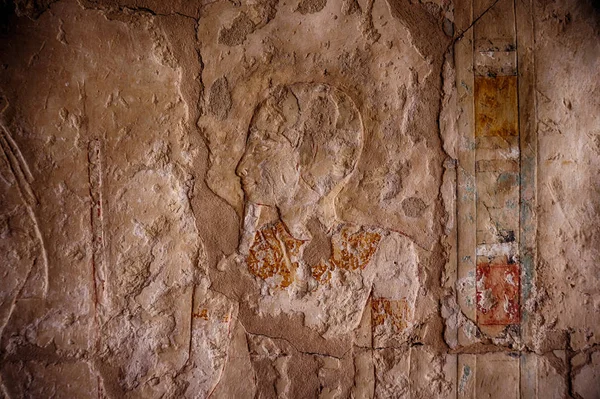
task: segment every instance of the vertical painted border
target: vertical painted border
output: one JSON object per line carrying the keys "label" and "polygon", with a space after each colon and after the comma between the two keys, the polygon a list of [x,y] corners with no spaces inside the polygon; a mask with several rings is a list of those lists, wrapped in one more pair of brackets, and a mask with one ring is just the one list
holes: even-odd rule
{"label": "vertical painted border", "polygon": [[[475,294],[476,234],[475,223],[476,219],[475,196],[475,141],[474,118],[474,64],[473,51],[474,47],[472,26],[473,22],[473,0],[457,0],[455,6],[455,19],[458,35],[454,48],[456,77],[458,124],[458,160],[456,170],[456,212],[457,234],[456,251],[457,271],[455,285],[456,299],[462,313],[475,322],[476,309],[474,301]],[[457,354],[456,397],[463,399],[474,399],[475,391],[476,356],[471,354]],[[459,328],[456,332],[459,347],[469,344]],[[473,301],[469,304],[469,295]]]}

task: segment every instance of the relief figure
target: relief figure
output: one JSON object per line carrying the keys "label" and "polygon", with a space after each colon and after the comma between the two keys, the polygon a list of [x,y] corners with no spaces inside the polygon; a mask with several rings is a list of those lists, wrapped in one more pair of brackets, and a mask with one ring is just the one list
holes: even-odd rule
{"label": "relief figure", "polygon": [[264,101],[259,103],[250,122],[245,151],[237,167],[245,198],[244,223],[239,251],[248,272],[262,284],[258,305],[260,312],[276,314],[281,311],[304,313],[306,324],[327,336],[348,332],[357,326],[370,296],[404,304],[403,311],[394,313],[390,329],[399,334],[407,325],[418,287],[417,250],[408,238],[375,226],[362,226],[337,218],[335,203],[337,195],[356,168],[363,144],[363,122],[354,101],[344,92],[327,84],[299,83],[274,88]]}

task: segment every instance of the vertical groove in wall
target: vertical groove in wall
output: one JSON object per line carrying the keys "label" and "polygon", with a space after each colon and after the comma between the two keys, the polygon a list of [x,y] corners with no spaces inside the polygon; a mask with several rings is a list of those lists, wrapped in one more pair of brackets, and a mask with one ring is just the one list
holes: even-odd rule
{"label": "vertical groove in wall", "polygon": [[[455,6],[456,11],[455,19],[458,32],[462,32],[458,38],[454,47],[455,55],[458,119],[458,129],[459,139],[458,146],[457,181],[457,198],[456,202],[457,212],[457,263],[456,300],[462,314],[469,320],[475,320],[475,233],[474,224],[475,220],[474,159],[474,130],[473,116],[474,112],[473,93],[473,30],[471,29],[474,18],[472,0],[458,0]],[[474,398],[475,390],[475,365],[476,356],[471,354],[459,354],[457,360],[457,398]],[[456,332],[456,342],[459,347],[468,346],[472,341],[477,331],[462,328],[458,328]]]}
{"label": "vertical groove in wall", "polygon": [[102,189],[103,178],[102,177],[102,142],[98,139],[92,139],[88,145],[88,171],[90,199],[91,200],[90,209],[92,241],[92,269],[94,284],[94,306],[97,313],[97,307],[103,301],[104,293],[105,272],[104,235],[104,215]]}
{"label": "vertical groove in wall", "polygon": [[[456,44],[455,51],[457,82],[459,117],[459,131],[460,137],[458,155],[459,159],[457,171],[457,222],[458,226],[457,249],[458,260],[457,285],[457,301],[463,314],[471,320],[475,320],[475,305],[473,301],[475,292],[474,280],[475,260],[475,232],[474,225],[476,217],[475,210],[475,197],[474,178],[475,168],[474,149],[475,143],[473,121],[473,35],[472,29],[468,29]],[[457,25],[470,26],[472,19],[472,15],[461,21],[461,13],[457,13]],[[469,339],[458,332],[458,344],[462,346],[468,345]],[[471,10],[472,1],[464,1],[462,9]]]}
{"label": "vertical groove in wall", "polygon": [[[533,333],[532,328],[534,315],[529,312],[533,309],[528,303],[535,285],[535,277],[537,230],[536,206],[537,202],[537,138],[535,124],[535,87],[533,17],[533,8],[531,0],[515,0],[517,40],[517,57],[519,77],[518,95],[519,99],[520,159],[521,178],[520,207],[520,236],[521,280],[522,284],[521,295],[521,339],[526,347],[532,347]],[[532,354],[525,353],[521,354],[521,398],[538,398],[537,360]]]}

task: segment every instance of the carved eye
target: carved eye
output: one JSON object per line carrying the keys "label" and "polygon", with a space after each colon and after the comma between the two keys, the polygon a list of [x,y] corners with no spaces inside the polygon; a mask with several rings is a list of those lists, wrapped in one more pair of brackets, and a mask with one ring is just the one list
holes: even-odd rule
{"label": "carved eye", "polygon": [[271,147],[271,146],[266,145],[262,144],[256,147],[256,152],[260,153],[264,153],[269,151]]}

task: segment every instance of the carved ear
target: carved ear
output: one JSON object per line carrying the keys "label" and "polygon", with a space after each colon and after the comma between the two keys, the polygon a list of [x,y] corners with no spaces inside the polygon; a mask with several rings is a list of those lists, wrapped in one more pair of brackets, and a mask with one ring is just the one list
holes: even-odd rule
{"label": "carved ear", "polygon": [[300,146],[301,142],[301,138],[302,136],[301,132],[296,129],[290,129],[283,131],[282,134],[288,141],[293,148],[298,150]]}
{"label": "carved ear", "polygon": [[300,147],[300,160],[302,176],[312,189],[324,195],[331,191],[335,186],[351,173],[355,166],[362,146],[362,123],[357,109],[353,101],[345,93],[326,85],[319,84],[301,88],[304,92],[302,96],[298,94],[301,112],[299,121],[302,131],[302,143]]}
{"label": "carved ear", "polygon": [[286,139],[293,148],[297,148],[301,141],[301,133],[297,128],[297,124],[300,114],[300,110],[298,100],[290,89],[284,86],[276,86],[263,101],[258,104],[252,117],[249,129],[249,135],[260,135],[260,139],[269,139],[278,140],[282,137]]}
{"label": "carved ear", "polygon": [[279,141],[285,139],[299,154],[299,169],[304,180],[310,187],[321,195],[326,195],[354,169],[362,146],[362,123],[358,110],[350,97],[341,91],[325,84],[305,83],[298,83],[290,86],[279,86],[273,89],[265,100],[258,105],[253,116],[249,130],[251,135],[258,135]]}

